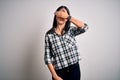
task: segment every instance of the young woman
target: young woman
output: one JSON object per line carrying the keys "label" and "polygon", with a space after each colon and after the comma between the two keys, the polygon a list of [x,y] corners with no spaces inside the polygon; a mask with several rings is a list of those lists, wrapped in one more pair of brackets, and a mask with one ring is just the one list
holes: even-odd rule
{"label": "young woman", "polygon": [[[79,34],[83,33],[88,29],[87,24],[77,19],[70,15],[69,9],[65,6],[60,6],[56,11],[54,14],[54,19],[52,28],[45,34],[45,56],[44,54],[45,65],[46,63],[52,75],[52,79],[55,80],[80,80],[81,74],[80,72],[79,61],[80,60],[78,50],[76,45],[75,36],[79,35]],[[76,26],[70,26],[70,23],[72,23]]]}

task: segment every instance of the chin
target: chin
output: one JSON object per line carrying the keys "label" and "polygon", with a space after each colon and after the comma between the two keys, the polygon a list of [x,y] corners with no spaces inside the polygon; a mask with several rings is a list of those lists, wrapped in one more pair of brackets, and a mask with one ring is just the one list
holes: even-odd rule
{"label": "chin", "polygon": [[65,22],[64,21],[60,21],[57,23],[61,24],[65,24]]}

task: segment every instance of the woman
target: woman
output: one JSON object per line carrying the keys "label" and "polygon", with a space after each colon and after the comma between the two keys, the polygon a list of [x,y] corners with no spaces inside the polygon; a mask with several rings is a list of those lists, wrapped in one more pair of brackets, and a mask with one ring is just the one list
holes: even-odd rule
{"label": "woman", "polygon": [[[81,75],[80,73],[79,60],[80,60],[77,47],[76,45],[75,36],[79,35],[79,34],[83,33],[88,29],[87,24],[83,23],[85,22],[80,21],[75,18],[71,16],[70,15],[69,9],[65,6],[60,6],[56,11],[54,14],[54,19],[52,28],[45,34],[45,56],[44,54],[45,65],[46,63],[52,75],[52,79],[55,80],[80,80]],[[70,26],[70,23],[73,23],[75,26],[76,27]]]}

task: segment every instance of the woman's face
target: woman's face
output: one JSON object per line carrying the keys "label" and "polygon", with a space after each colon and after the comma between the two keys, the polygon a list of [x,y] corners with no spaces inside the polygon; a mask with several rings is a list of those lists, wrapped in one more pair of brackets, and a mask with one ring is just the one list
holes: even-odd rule
{"label": "woman's face", "polygon": [[[67,13],[66,9],[62,8],[57,12],[59,12],[57,16],[56,15],[56,19],[57,23],[61,25],[66,23],[67,19],[67,18],[64,17],[69,14]],[[62,16],[62,17],[61,18],[61,16]]]}

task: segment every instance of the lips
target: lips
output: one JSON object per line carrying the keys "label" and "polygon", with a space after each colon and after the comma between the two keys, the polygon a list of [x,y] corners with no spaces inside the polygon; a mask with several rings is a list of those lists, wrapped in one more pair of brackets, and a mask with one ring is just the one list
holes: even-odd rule
{"label": "lips", "polygon": [[56,17],[58,25],[59,24],[63,24],[67,21],[66,20],[65,18],[57,17]]}
{"label": "lips", "polygon": [[59,18],[58,17],[59,21],[65,21],[65,19],[60,17]]}

